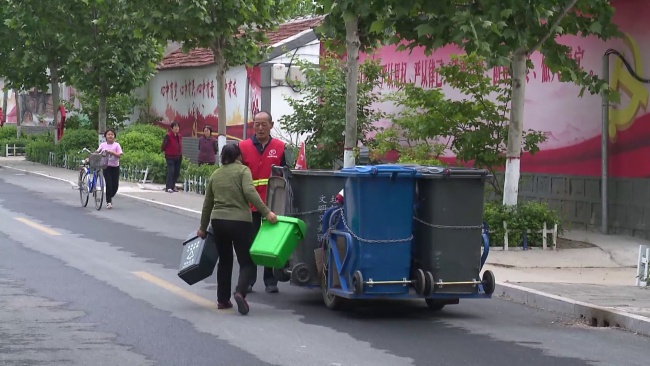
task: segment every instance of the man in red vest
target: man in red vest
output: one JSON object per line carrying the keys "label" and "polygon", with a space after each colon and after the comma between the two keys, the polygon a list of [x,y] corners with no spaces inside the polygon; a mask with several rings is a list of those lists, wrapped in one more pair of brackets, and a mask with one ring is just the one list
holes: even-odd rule
{"label": "man in red vest", "polygon": [[[285,146],[283,142],[277,139],[273,139],[270,134],[274,124],[270,113],[266,112],[260,112],[254,116],[254,127],[255,135],[249,139],[240,142],[239,145],[242,155],[243,164],[249,167],[251,171],[254,184],[262,200],[266,202],[268,180],[271,175],[271,168],[273,165],[280,166],[286,166],[285,153]],[[278,289],[277,285],[278,281],[273,275],[273,268],[264,268],[264,281],[267,293],[277,293]],[[255,208],[251,206],[253,218],[253,224],[256,236],[261,225],[262,215]],[[249,287],[248,291],[251,292],[255,281]]]}

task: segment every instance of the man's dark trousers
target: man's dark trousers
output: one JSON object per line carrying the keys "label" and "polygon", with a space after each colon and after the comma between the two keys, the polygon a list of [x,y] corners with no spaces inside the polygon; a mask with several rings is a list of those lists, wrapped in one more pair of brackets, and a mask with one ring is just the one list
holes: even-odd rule
{"label": "man's dark trousers", "polygon": [[[263,278],[265,286],[277,286],[278,280],[274,277],[273,272],[273,268],[265,267],[264,269]],[[253,226],[254,236],[256,236],[261,226],[262,219],[262,215],[257,211],[252,211]],[[250,286],[254,285],[257,279],[257,265],[255,268],[255,274],[254,279]]]}

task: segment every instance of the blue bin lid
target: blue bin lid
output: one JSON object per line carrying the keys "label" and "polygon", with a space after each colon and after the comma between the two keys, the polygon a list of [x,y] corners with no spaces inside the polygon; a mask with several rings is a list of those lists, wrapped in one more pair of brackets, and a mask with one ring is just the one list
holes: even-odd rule
{"label": "blue bin lid", "polygon": [[356,166],[342,169],[337,174],[342,176],[351,177],[369,177],[378,176],[387,177],[391,176],[410,177],[415,177],[417,171],[412,167],[408,167],[397,164],[383,164],[379,165]]}

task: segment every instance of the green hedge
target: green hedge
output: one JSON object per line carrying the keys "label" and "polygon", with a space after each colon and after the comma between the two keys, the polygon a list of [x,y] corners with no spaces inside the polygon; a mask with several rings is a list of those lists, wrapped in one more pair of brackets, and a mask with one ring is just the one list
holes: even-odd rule
{"label": "green hedge", "polygon": [[[147,179],[151,179],[155,183],[165,183],[166,179],[166,161],[164,156],[161,152],[153,153],[155,152],[137,151],[125,151],[120,160],[120,166],[124,169],[136,169],[140,170],[149,168],[148,176]],[[181,166],[181,171],[183,172],[187,170],[190,165],[191,165],[187,159],[183,159]]]}
{"label": "green hedge", "polygon": [[162,141],[167,132],[164,128],[149,124],[133,124],[128,126],[125,130],[120,132],[119,134],[121,138],[125,135],[132,133],[140,133],[148,135],[155,137],[158,141],[158,145],[159,147]]}
{"label": "green hedge", "polygon": [[72,153],[77,153],[84,148],[86,148],[92,151],[96,150],[98,146],[98,135],[95,130],[81,129],[79,130],[74,130],[66,131],[56,147],[56,151],[57,155],[62,155]]}
{"label": "green hedge", "polygon": [[[558,223],[558,233],[562,233],[563,229],[561,219],[557,212],[549,208],[547,204],[538,202],[530,201],[514,206],[507,206],[497,203],[486,203],[484,211],[484,221],[489,225],[490,231],[490,242],[491,246],[499,246],[503,245],[505,230],[502,222],[506,222],[509,232],[509,246],[522,246],[523,230],[537,231],[541,231],[545,222],[548,230],[552,230],[554,225]],[[528,233],[527,238],[528,246],[542,246],[542,238],[541,234],[535,233]]]}
{"label": "green hedge", "polygon": [[186,179],[198,179],[200,176],[204,182],[205,181],[210,178],[213,173],[218,169],[219,165],[202,165],[200,166],[196,164],[189,163],[187,169],[183,173],[183,177]]}
{"label": "green hedge", "polygon": [[17,138],[17,129],[15,125],[6,125],[1,128],[0,129],[0,141],[13,139]]}
{"label": "green hedge", "polygon": [[56,147],[54,142],[39,141],[33,141],[26,145],[26,159],[29,161],[35,162],[43,164],[48,164],[50,151],[51,152],[55,151]]}
{"label": "green hedge", "polygon": [[129,152],[134,151],[152,153],[159,153],[163,139],[152,135],[143,133],[143,132],[134,131],[131,132],[120,134],[119,138],[119,142],[124,152]]}

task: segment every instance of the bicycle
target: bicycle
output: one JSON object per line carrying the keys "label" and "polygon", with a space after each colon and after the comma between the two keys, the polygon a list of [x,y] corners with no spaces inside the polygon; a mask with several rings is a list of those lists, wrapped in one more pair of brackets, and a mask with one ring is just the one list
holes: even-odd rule
{"label": "bicycle", "polygon": [[107,166],[108,158],[105,152],[96,153],[85,148],[78,153],[88,152],[91,155],[86,159],[81,161],[78,182],[78,187],[80,195],[80,199],[82,207],[87,207],[91,191],[94,198],[96,210],[101,210],[104,198],[104,193],[105,187],[104,182],[103,169]]}

